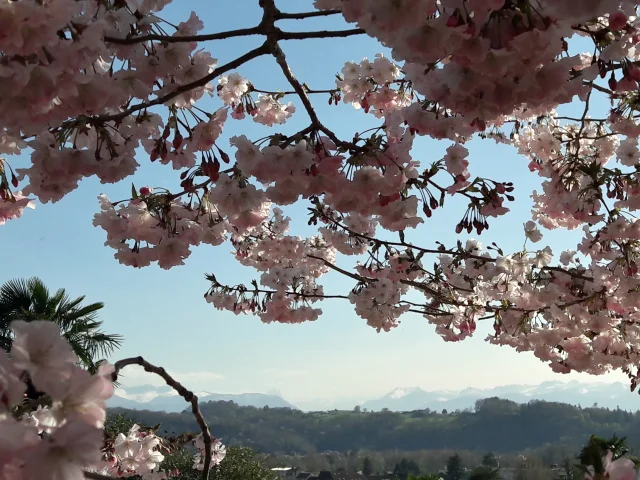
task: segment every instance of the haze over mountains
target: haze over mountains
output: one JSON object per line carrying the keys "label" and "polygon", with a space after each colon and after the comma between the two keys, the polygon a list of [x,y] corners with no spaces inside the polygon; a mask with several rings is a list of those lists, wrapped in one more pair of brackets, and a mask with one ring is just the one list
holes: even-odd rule
{"label": "haze over mountains", "polygon": [[[598,383],[560,382],[543,382],[538,385],[509,385],[486,389],[467,388],[461,391],[426,391],[418,387],[404,388],[397,388],[380,398],[368,400],[338,399],[318,400],[304,402],[294,405],[275,394],[250,393],[238,394],[220,394],[208,392],[196,392],[201,402],[214,401],[232,401],[241,406],[302,409],[306,411],[315,410],[352,409],[357,405],[364,409],[378,411],[386,408],[393,411],[406,411],[419,410],[427,408],[438,411],[444,409],[451,411],[473,408],[476,400],[492,397],[497,397],[523,403],[533,400],[541,400],[566,403],[577,406],[590,407],[596,404],[601,407],[614,409],[618,407],[624,410],[633,411],[640,410],[640,396],[629,391],[628,385],[619,382],[611,384]],[[157,387],[148,385],[130,387],[122,386],[106,404],[110,407],[120,407],[141,410],[176,412],[184,410],[187,406],[184,400],[167,386]]]}
{"label": "haze over mountains", "polygon": [[[171,387],[165,386],[155,387],[151,385],[143,385],[133,387],[123,386],[116,390],[115,394],[107,403],[107,407],[120,407],[139,410],[146,410],[172,412],[180,412],[188,406],[183,398],[179,396]],[[287,402],[279,396],[258,393],[232,394],[219,394],[203,391],[205,392],[195,392],[200,402],[219,401],[232,401],[241,406],[247,406],[297,409],[297,407]]]}

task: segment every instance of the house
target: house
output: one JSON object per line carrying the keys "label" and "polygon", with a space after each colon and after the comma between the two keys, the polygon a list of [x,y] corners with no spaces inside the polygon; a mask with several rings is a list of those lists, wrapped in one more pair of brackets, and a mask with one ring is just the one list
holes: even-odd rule
{"label": "house", "polygon": [[297,467],[277,467],[271,469],[273,472],[277,474],[280,478],[285,479],[294,479],[296,476],[299,470]]}

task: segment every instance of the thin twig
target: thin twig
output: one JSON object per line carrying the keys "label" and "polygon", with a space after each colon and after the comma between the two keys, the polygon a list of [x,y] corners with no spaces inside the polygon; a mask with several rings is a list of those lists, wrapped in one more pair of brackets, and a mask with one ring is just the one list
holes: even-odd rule
{"label": "thin twig", "polygon": [[140,355],[139,357],[133,357],[120,360],[115,363],[115,371],[113,375],[113,380],[116,381],[121,369],[130,365],[138,365],[143,367],[145,371],[153,373],[159,376],[182,397],[191,404],[192,411],[202,432],[205,449],[205,456],[202,476],[203,480],[208,479],[212,456],[211,445],[211,434],[207,424],[200,410],[197,396],[177,381],[162,367],[156,366],[143,359]]}

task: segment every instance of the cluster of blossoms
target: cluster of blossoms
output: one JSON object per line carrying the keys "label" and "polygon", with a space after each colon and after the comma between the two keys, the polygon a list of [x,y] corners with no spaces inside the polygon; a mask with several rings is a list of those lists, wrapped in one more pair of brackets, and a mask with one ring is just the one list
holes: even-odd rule
{"label": "cluster of blossoms", "polygon": [[116,437],[112,447],[104,449],[102,467],[97,469],[98,473],[115,477],[127,477],[140,474],[146,480],[170,478],[172,472],[161,471],[159,467],[165,457],[161,452],[162,440],[152,432],[143,432],[136,423],[126,434],[121,432]]}
{"label": "cluster of blossoms", "polygon": [[329,267],[335,260],[335,251],[320,236],[308,239],[286,235],[289,228],[290,218],[284,216],[282,210],[274,208],[273,217],[252,231],[251,234],[236,238],[233,243],[236,250],[236,258],[241,264],[252,267],[262,273],[260,280],[262,284],[272,290],[258,289],[255,283],[253,291],[243,286],[229,287],[219,284],[212,275],[212,287],[205,299],[217,308],[232,310],[237,314],[250,312],[258,314],[264,322],[298,323],[316,320],[322,311],[309,305],[318,301],[324,296],[323,286],[316,284],[316,279],[329,271]]}
{"label": "cluster of blossoms", "polygon": [[[68,342],[61,337],[58,325],[49,321],[15,321],[10,325],[15,335],[9,355],[3,352],[0,356],[0,470],[0,477],[15,480],[49,479],[82,480],[87,471],[118,477],[142,476],[144,480],[159,480],[174,477],[176,472],[162,471],[160,467],[164,457],[160,451],[163,441],[151,431],[143,432],[137,424],[126,434],[120,433],[113,442],[105,442],[104,425],[106,417],[105,401],[113,395],[114,366],[102,364],[94,376],[79,366],[79,361]],[[226,456],[226,449],[217,439],[211,439],[211,467],[218,465]],[[205,446],[201,434],[195,441],[197,452],[194,458],[194,469],[203,470]],[[38,398],[27,397],[28,385],[38,393]]]}
{"label": "cluster of blossoms", "polygon": [[404,60],[403,70],[417,92],[424,95],[430,102],[475,122],[480,127],[512,113],[525,104],[530,111],[570,102],[574,95],[587,95],[582,79],[594,80],[590,72],[576,73],[584,68],[584,57],[567,55],[567,44],[563,39],[573,36],[575,25],[586,23],[595,17],[615,13],[621,19],[613,23],[617,30],[625,31],[628,16],[635,15],[635,1],[605,1],[583,2],[575,9],[572,1],[512,2],[501,0],[428,0],[389,2],[378,2],[374,0],[315,0],[317,8],[340,9],[347,21],[356,23],[369,34],[391,48],[394,58]]}
{"label": "cluster of blossoms", "polygon": [[[77,365],[78,361],[69,344],[60,337],[59,329],[55,323],[42,321],[29,323],[17,321],[11,325],[15,334],[10,357],[3,353],[0,357],[0,366],[2,385],[0,429],[3,433],[0,443],[0,469],[2,478],[26,479],[47,478],[83,479],[83,469],[94,467],[100,462],[103,439],[102,429],[105,418],[105,400],[113,394],[112,374],[113,367],[105,365],[93,376]],[[47,392],[51,400],[50,408],[41,408],[18,419],[11,415],[13,409],[22,402],[27,386],[24,379],[27,375],[37,390]]]}
{"label": "cluster of blossoms", "polygon": [[212,245],[220,245],[225,239],[225,234],[229,224],[206,202],[194,207],[178,202],[164,202],[164,197],[153,197],[150,189],[143,187],[140,191],[149,194],[126,204],[120,204],[116,209],[106,197],[101,196],[101,212],[95,215],[94,224],[103,228],[108,232],[106,244],[118,250],[115,256],[121,264],[137,267],[144,267],[156,261],[161,268],[167,269],[177,265],[182,265],[191,252],[190,247],[205,243]]}
{"label": "cluster of blossoms", "polygon": [[411,92],[406,89],[406,82],[400,82],[400,87],[396,89],[392,88],[394,83],[401,78],[401,71],[398,66],[379,53],[373,62],[365,58],[359,63],[350,62],[346,63],[342,70],[342,75],[335,81],[345,103],[350,103],[356,108],[363,108],[365,112],[371,111],[376,117],[382,117],[389,113],[410,105],[412,98]]}
{"label": "cluster of blossoms", "polygon": [[258,99],[256,103],[251,96],[253,88],[249,81],[237,73],[233,73],[228,76],[223,76],[219,79],[219,83],[217,91],[218,95],[225,105],[231,106],[233,110],[232,117],[239,120],[245,118],[246,113],[252,116],[255,122],[267,126],[272,126],[275,124],[284,124],[295,112],[295,108],[291,101],[285,105],[280,102],[280,96],[276,94],[258,94]]}

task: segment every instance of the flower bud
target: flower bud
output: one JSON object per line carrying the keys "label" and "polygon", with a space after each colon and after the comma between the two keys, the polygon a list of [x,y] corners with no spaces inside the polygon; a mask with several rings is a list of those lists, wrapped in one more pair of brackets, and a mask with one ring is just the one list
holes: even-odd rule
{"label": "flower bud", "polygon": [[618,10],[618,11],[611,13],[609,17],[609,27],[613,30],[619,30],[624,29],[627,24],[627,17],[622,11]]}

